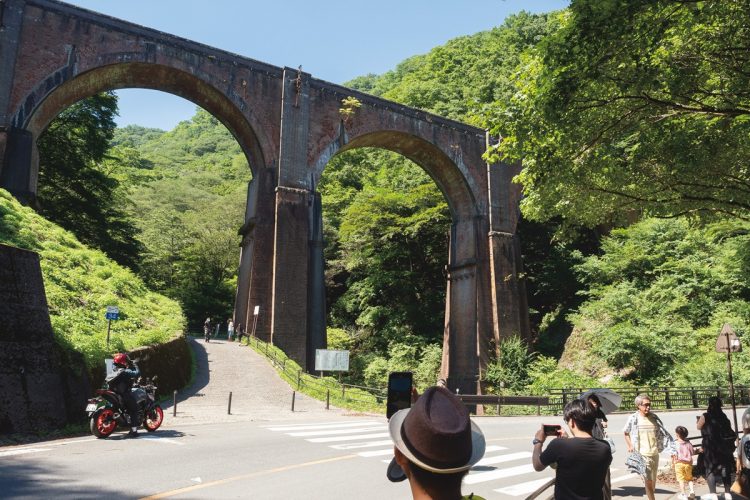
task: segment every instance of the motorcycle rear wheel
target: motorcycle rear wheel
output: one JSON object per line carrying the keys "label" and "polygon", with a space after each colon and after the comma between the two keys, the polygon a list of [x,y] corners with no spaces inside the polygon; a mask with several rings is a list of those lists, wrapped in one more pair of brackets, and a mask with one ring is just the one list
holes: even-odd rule
{"label": "motorcycle rear wheel", "polygon": [[90,420],[90,429],[92,434],[99,439],[106,438],[113,433],[117,426],[117,423],[114,417],[114,412],[109,408],[106,408],[99,410],[93,414]]}
{"label": "motorcycle rear wheel", "polygon": [[150,411],[146,413],[143,424],[144,428],[149,432],[153,432],[159,428],[163,421],[163,410],[159,405],[155,405]]}

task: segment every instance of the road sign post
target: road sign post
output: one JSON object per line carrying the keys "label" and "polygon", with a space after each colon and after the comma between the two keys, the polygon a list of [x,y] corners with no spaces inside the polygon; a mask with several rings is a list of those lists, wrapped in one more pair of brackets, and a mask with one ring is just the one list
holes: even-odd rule
{"label": "road sign post", "polygon": [[716,352],[727,352],[728,379],[729,378],[730,395],[732,406],[735,432],[738,433],[738,425],[736,409],[736,403],[734,390],[731,357],[731,352],[741,352],[742,348],[740,341],[735,332],[729,324],[725,322],[716,342]]}
{"label": "road sign post", "polygon": [[252,327],[251,336],[254,338],[256,335],[256,330],[258,318],[260,308],[259,304],[254,307],[253,318],[253,323]]}
{"label": "road sign post", "polygon": [[119,319],[119,308],[116,306],[107,306],[106,308],[105,317],[108,321],[108,326],[107,330],[106,343],[107,347],[109,346],[110,338],[111,325],[111,321]]}

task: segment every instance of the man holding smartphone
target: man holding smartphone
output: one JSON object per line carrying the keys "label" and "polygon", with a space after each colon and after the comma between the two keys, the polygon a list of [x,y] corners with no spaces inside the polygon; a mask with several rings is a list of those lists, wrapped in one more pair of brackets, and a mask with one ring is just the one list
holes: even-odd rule
{"label": "man holding smartphone", "polygon": [[575,500],[603,500],[603,486],[607,471],[612,460],[611,449],[606,442],[593,438],[591,434],[596,416],[593,409],[585,400],[574,400],[567,404],[564,410],[564,419],[573,435],[572,439],[563,431],[542,451],[543,445],[548,433],[554,429],[546,429],[544,425],[538,430],[532,442],[533,446],[532,463],[535,470],[541,471],[551,464],[556,463],[555,498]]}

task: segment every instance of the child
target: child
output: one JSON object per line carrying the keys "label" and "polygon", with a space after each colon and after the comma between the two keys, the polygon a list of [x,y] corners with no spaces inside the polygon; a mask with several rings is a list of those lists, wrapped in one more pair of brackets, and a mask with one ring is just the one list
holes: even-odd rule
{"label": "child", "polygon": [[691,443],[687,441],[688,431],[684,426],[677,426],[675,432],[677,436],[676,445],[676,455],[672,455],[676,478],[680,487],[680,499],[687,499],[686,482],[688,485],[690,499],[695,498],[692,472],[694,449]]}

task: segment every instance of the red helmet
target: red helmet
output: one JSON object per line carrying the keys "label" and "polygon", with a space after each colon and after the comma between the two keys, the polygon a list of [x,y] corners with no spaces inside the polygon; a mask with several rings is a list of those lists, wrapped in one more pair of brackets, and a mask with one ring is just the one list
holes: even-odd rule
{"label": "red helmet", "polygon": [[114,355],[113,359],[113,363],[117,365],[126,366],[129,364],[129,359],[127,355],[127,354],[122,353],[118,353]]}

